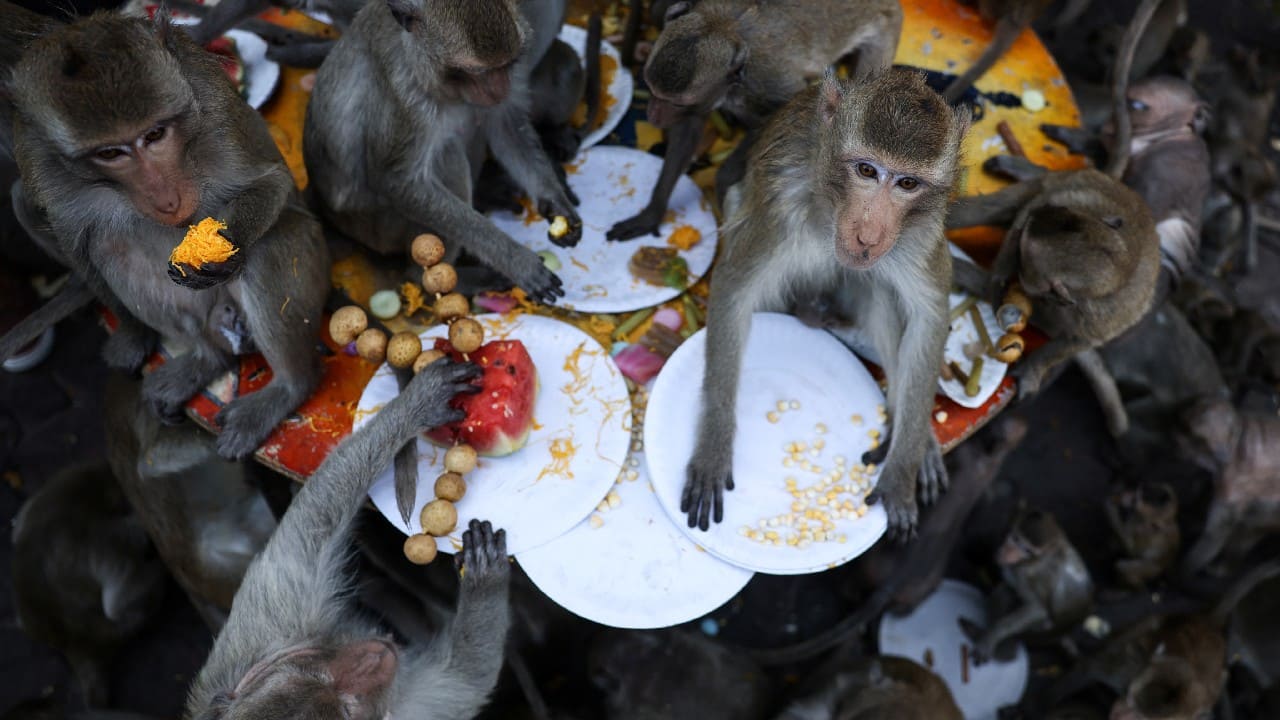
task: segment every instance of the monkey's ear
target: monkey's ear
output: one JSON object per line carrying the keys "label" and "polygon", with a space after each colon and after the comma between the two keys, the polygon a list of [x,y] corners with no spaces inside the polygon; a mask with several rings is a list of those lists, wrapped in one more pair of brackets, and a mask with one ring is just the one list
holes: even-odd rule
{"label": "monkey's ear", "polygon": [[692,2],[682,1],[673,3],[667,8],[664,18],[664,23],[672,20],[686,14],[691,10]]}
{"label": "monkey's ear", "polygon": [[349,644],[340,648],[335,656],[327,665],[335,687],[341,693],[360,696],[378,692],[390,686],[394,680],[397,668],[396,654],[387,643],[376,641],[366,641]]}
{"label": "monkey's ear", "polygon": [[182,32],[176,29],[166,3],[162,2],[155,10],[152,20],[155,35],[162,45],[171,52],[176,49],[177,33]]}
{"label": "monkey's ear", "polygon": [[409,0],[386,0],[387,5],[393,17],[400,26],[407,32],[412,32],[414,27],[420,20],[420,16],[417,10]]}
{"label": "monkey's ear", "polygon": [[823,76],[819,91],[819,115],[825,125],[830,125],[833,121],[843,97],[844,91],[836,75],[834,68],[828,67]]}
{"label": "monkey's ear", "polygon": [[749,53],[749,50],[746,43],[740,43],[735,47],[730,66],[730,76],[735,82],[743,80],[742,79]]}
{"label": "monkey's ear", "polygon": [[1204,103],[1198,103],[1191,122],[1191,127],[1196,134],[1203,134],[1207,128],[1212,118],[1212,112],[1208,105]]}
{"label": "monkey's ear", "polygon": [[1070,306],[1075,305],[1075,301],[1070,292],[1061,280],[1055,278],[1049,282],[1051,292],[1064,304]]}

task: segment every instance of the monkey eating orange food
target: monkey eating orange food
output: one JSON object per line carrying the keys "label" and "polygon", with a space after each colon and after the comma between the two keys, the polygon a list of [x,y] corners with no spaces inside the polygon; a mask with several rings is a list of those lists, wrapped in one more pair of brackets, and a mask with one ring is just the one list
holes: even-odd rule
{"label": "monkey eating orange food", "polygon": [[169,260],[185,277],[186,273],[182,266],[185,265],[198,270],[208,263],[223,263],[240,251],[219,233],[227,228],[227,225],[213,218],[206,218],[195,225],[190,227],[183,240],[171,253]]}

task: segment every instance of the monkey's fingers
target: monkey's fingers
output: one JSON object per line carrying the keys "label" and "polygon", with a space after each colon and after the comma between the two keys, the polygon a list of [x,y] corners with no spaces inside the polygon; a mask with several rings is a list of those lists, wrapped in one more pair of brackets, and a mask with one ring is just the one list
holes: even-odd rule
{"label": "monkey's fingers", "polygon": [[616,223],[606,234],[606,239],[610,241],[627,241],[648,234],[658,236],[661,223],[661,214],[652,212],[647,208],[634,217]]}

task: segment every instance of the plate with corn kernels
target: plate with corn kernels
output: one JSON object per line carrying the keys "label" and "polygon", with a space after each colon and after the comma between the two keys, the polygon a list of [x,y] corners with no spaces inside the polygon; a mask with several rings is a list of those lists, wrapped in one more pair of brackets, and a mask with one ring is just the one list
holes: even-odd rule
{"label": "plate with corn kernels", "polygon": [[861,464],[863,453],[878,446],[886,431],[885,397],[868,371],[846,346],[826,332],[806,326],[792,316],[773,313],[755,313],[746,347],[739,384],[733,462],[734,490],[724,492],[724,520],[705,531],[689,527],[680,504],[688,464],[695,450],[705,364],[706,332],[701,330],[680,346],[655,381],[646,416],[644,444],[653,485],[666,514],[690,539],[717,557],[739,567],[771,574],[805,574],[833,568],[862,554],[884,534],[888,521],[881,505],[867,506],[864,499],[876,484],[878,468]]}

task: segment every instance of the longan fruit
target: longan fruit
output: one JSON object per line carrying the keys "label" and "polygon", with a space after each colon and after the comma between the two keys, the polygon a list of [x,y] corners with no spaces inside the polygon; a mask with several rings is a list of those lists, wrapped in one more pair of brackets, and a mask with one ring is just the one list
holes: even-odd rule
{"label": "longan fruit", "polygon": [[386,353],[387,361],[395,368],[406,368],[411,367],[422,352],[422,346],[421,341],[417,334],[406,331],[393,334],[387,346]]}
{"label": "longan fruit", "polygon": [[998,360],[1005,363],[1011,363],[1019,359],[1023,353],[1025,348],[1025,343],[1022,337],[1015,333],[1008,333],[1000,338],[996,344],[996,350],[994,357]]}
{"label": "longan fruit", "polygon": [[474,352],[480,348],[484,341],[484,330],[480,323],[472,318],[460,318],[449,327],[449,341],[458,352],[465,353]]}
{"label": "longan fruit", "polygon": [[381,363],[385,358],[388,341],[384,332],[376,328],[369,328],[360,333],[356,340],[356,349],[359,356],[372,363]]}
{"label": "longan fruit", "polygon": [[447,472],[440,475],[437,479],[434,486],[434,493],[437,498],[451,502],[456,502],[462,499],[466,492],[466,484],[461,475],[455,472]]}
{"label": "longan fruit", "polygon": [[470,304],[466,297],[459,293],[454,292],[443,296],[436,301],[433,308],[437,321],[447,321],[467,315],[470,311]]}
{"label": "longan fruit", "polygon": [[444,464],[447,471],[462,475],[470,472],[476,468],[478,455],[475,449],[465,444],[460,444],[449,449],[444,456]]}
{"label": "longan fruit", "polygon": [[430,294],[440,294],[452,292],[457,284],[457,273],[453,266],[447,263],[439,263],[424,269],[422,284],[425,291]]}
{"label": "longan fruit", "polygon": [[457,522],[457,512],[452,502],[441,499],[436,499],[426,504],[420,513],[420,520],[424,533],[437,537],[446,535],[455,529]]}
{"label": "longan fruit", "polygon": [[419,235],[412,240],[411,251],[411,256],[416,263],[425,268],[429,268],[439,263],[445,255],[446,250],[443,242],[439,237],[433,234],[428,233]]}
{"label": "longan fruit", "polygon": [[355,340],[368,326],[368,319],[364,310],[358,306],[350,305],[337,310],[331,317],[329,325],[330,335],[337,344],[345,346]]}
{"label": "longan fruit", "polygon": [[432,363],[446,356],[444,352],[434,349],[428,349],[421,352],[412,364],[414,374],[420,373],[425,368]]}
{"label": "longan fruit", "polygon": [[405,556],[412,563],[418,565],[426,565],[432,562],[437,555],[438,551],[436,540],[431,536],[424,534],[410,535],[404,543],[403,550]]}

